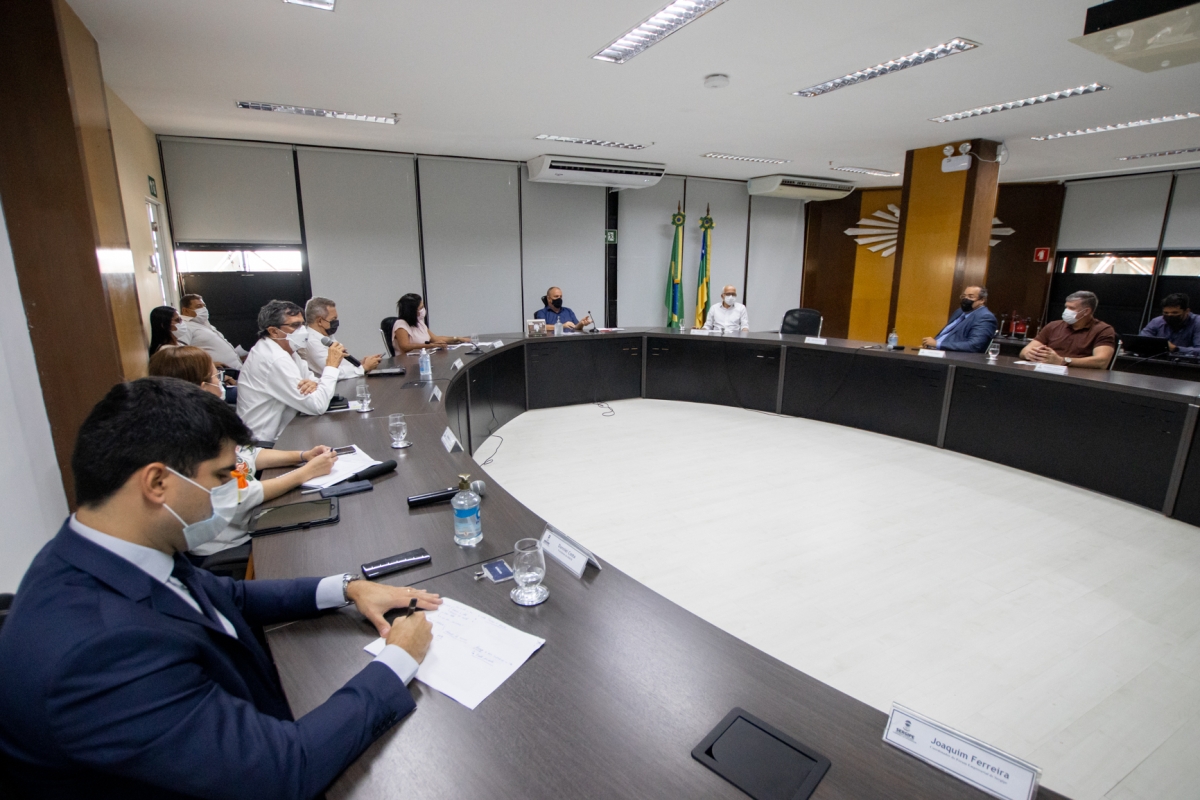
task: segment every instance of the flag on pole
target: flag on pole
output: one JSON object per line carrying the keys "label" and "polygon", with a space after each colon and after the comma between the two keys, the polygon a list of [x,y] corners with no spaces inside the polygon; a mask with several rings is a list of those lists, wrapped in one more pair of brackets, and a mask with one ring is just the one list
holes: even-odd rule
{"label": "flag on pole", "polygon": [[683,312],[682,287],[682,267],[681,262],[683,246],[683,226],[686,218],[681,209],[671,218],[674,226],[674,235],[669,273],[664,302],[668,312],[667,319],[667,327],[673,329],[679,329],[681,325]]}
{"label": "flag on pole", "polygon": [[709,206],[706,210],[706,215],[700,219],[701,239],[695,319],[695,327],[700,328],[704,326],[711,303],[710,292],[710,258],[712,230],[714,226]]}

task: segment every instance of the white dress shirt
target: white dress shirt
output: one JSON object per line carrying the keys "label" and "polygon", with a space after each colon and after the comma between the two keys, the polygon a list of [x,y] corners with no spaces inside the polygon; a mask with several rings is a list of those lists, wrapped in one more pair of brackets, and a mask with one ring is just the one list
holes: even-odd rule
{"label": "white dress shirt", "polygon": [[[320,341],[325,336],[313,328],[305,327],[308,335],[306,344],[300,352],[312,371],[318,374],[325,368],[329,348]],[[353,365],[347,360],[343,358],[338,367],[339,379],[347,379],[364,376],[365,372],[362,367]]]}
{"label": "white dress shirt", "polygon": [[703,327],[707,330],[720,330],[724,332],[739,332],[744,329],[749,330],[748,316],[745,305],[735,302],[732,307],[726,307],[722,302],[709,308],[708,316]]}
{"label": "white dress shirt", "polygon": [[[262,338],[252,348],[245,360],[238,381],[237,413],[250,429],[256,440],[273,442],[288,423],[299,413],[318,415],[324,414],[334,393],[339,371],[332,367],[325,367],[317,378],[298,354],[289,353],[269,338]],[[303,395],[298,388],[301,380],[317,380],[319,387],[308,395]]]}
{"label": "white dress shirt", "polygon": [[[180,343],[197,347],[207,352],[217,365],[240,370],[242,361],[235,349],[221,333],[206,320],[196,317],[184,317],[176,336]],[[183,340],[186,335],[187,341]]]}
{"label": "white dress shirt", "polygon": [[[172,575],[175,566],[173,557],[158,550],[133,543],[101,532],[83,524],[72,514],[69,519],[69,525],[75,533],[131,563],[170,589],[199,614],[205,616],[201,606],[185,585]],[[419,665],[406,651],[396,645],[387,645],[375,660],[384,663],[406,684],[416,675]],[[316,607],[321,610],[345,605],[342,587],[343,575],[324,577],[318,584],[315,595]],[[218,620],[228,635],[238,639],[235,627],[219,610],[214,607]]]}

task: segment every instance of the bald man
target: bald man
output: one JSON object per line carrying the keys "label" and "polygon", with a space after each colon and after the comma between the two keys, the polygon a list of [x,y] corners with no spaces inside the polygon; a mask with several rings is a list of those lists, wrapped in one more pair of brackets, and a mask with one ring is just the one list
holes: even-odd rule
{"label": "bald man", "polygon": [[746,307],[738,302],[736,286],[728,285],[723,288],[721,298],[721,304],[712,306],[709,310],[703,329],[719,331],[723,333],[736,333],[742,331],[749,331],[748,316]]}
{"label": "bald man", "polygon": [[578,320],[572,309],[563,306],[562,293],[560,287],[551,287],[543,298],[546,307],[535,312],[534,318],[545,320],[548,328],[552,328],[557,322],[562,322],[564,330],[571,331],[581,331],[592,322],[591,316],[586,316],[582,321]]}

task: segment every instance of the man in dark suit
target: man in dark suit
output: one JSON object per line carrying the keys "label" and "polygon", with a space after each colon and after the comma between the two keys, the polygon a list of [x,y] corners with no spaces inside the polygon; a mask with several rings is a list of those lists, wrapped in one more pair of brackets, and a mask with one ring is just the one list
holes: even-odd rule
{"label": "man in dark suit", "polygon": [[998,328],[996,317],[986,306],[987,292],[986,288],[981,286],[969,286],[964,288],[960,298],[960,307],[955,310],[946,326],[934,337],[925,337],[921,343],[924,348],[952,351],[972,352],[979,353],[986,351]]}
{"label": "man in dark suit", "polygon": [[[0,757],[6,793],[41,798],[310,798],[318,795],[378,737],[415,708],[407,686],[431,641],[430,624],[420,611],[389,626],[382,613],[416,598],[424,609],[439,605],[437,595],[337,576],[279,581],[234,581],[194,568],[182,553],[220,532],[237,499],[229,490],[236,446],[249,444],[250,432],[227,404],[197,387],[171,378],[148,378],[115,386],[93,410],[79,432],[72,461],[78,510],[36,557],[24,577],[0,636]],[[352,601],[389,642],[383,652],[321,706],[294,721],[270,657],[257,642],[252,626],[296,620]]]}

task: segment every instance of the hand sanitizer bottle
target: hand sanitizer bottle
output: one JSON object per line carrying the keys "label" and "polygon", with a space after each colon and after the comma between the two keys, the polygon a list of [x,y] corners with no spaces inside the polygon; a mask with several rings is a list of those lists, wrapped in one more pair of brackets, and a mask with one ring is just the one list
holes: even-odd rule
{"label": "hand sanitizer bottle", "polygon": [[887,340],[887,349],[891,350],[896,348],[898,344],[898,334],[894,328],[893,331],[888,335]]}
{"label": "hand sanitizer bottle", "polygon": [[480,496],[470,489],[469,474],[460,474],[459,492],[450,500],[454,511],[454,539],[456,544],[462,546],[476,546],[483,538],[481,527],[480,510]]}
{"label": "hand sanitizer bottle", "polygon": [[562,321],[560,320],[554,323],[554,335],[559,336],[563,335],[564,330]]}
{"label": "hand sanitizer bottle", "polygon": [[429,381],[432,379],[431,360],[427,350],[422,349],[419,359],[419,376],[421,381]]}

